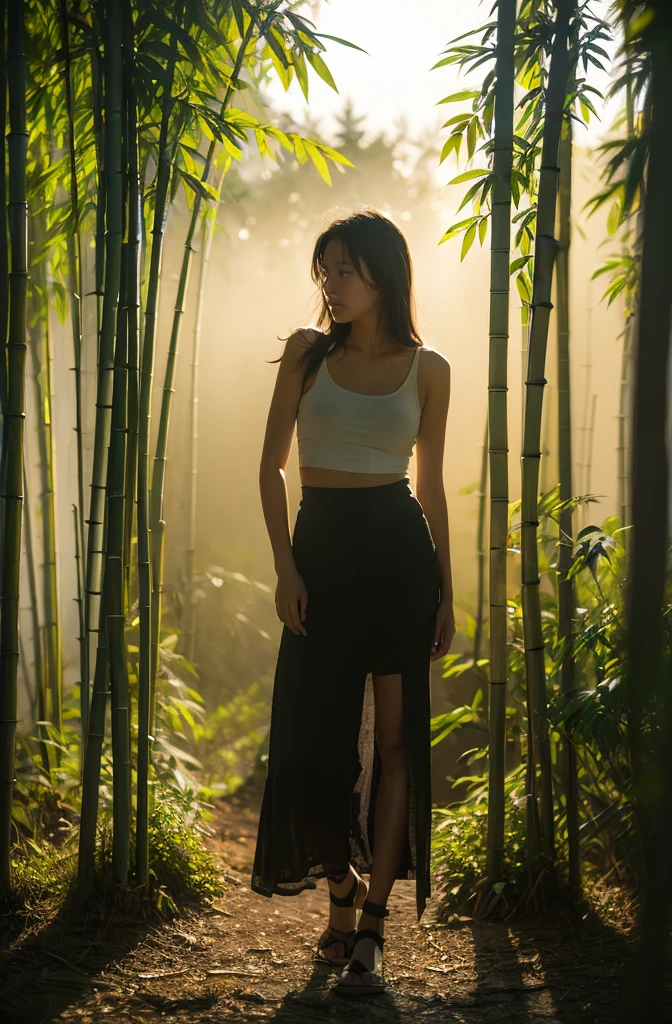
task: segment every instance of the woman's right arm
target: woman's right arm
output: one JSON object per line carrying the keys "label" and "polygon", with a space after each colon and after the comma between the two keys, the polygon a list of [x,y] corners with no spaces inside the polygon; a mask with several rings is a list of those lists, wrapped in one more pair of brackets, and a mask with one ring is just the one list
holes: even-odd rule
{"label": "woman's right arm", "polygon": [[279,367],[268,416],[259,472],[260,490],[263,512],[273,552],[278,583],[276,591],[276,608],[279,618],[295,633],[307,634],[302,621],[305,616],[307,597],[305,585],[296,567],[292,550],[285,468],[289,457],[303,384],[304,367],[298,368],[299,357],[308,345],[306,335],[297,330],[287,341]]}

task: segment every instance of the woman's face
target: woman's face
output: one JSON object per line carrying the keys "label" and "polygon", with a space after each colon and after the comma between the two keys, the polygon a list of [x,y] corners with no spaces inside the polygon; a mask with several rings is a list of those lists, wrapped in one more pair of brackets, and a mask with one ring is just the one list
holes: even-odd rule
{"label": "woman's face", "polygon": [[360,260],[362,278],[357,272],[349,257],[342,241],[334,239],[328,243],[323,257],[324,277],[322,288],[333,320],[339,323],[350,323],[360,318],[382,302],[382,290],[373,283],[367,265]]}

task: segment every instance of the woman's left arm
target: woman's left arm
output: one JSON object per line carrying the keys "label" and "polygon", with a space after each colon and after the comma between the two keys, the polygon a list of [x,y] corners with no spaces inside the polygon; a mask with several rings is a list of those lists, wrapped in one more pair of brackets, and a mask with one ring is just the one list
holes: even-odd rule
{"label": "woman's left arm", "polygon": [[447,418],[450,399],[451,369],[448,361],[441,353],[430,349],[424,356],[423,384],[426,395],[416,445],[416,461],[417,471],[415,492],[426,516],[437,553],[441,576],[441,599],[437,612],[431,660],[436,660],[447,653],[455,633],[453,606],[453,589],[450,550],[448,513],[443,480],[443,466]]}

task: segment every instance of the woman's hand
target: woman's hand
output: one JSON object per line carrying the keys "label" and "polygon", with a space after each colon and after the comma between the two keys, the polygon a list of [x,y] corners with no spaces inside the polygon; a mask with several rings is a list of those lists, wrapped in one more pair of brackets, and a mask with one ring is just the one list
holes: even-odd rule
{"label": "woman's hand", "polygon": [[430,661],[434,661],[447,654],[456,632],[452,599],[440,602],[435,616],[434,639],[430,656]]}
{"label": "woman's hand", "polygon": [[295,568],[282,572],[278,576],[275,599],[276,611],[281,621],[296,634],[308,635],[303,623],[306,614],[308,597],[305,583]]}

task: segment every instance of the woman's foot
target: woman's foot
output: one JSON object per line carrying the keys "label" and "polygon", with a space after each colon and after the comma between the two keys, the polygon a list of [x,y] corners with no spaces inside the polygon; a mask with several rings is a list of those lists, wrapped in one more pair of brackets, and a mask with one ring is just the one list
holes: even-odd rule
{"label": "woman's foot", "polygon": [[332,878],[328,880],[331,897],[347,904],[341,907],[330,898],[329,924],[318,941],[318,953],[321,958],[334,965],[345,965],[348,961],[351,952],[355,934],[356,912],[366,898],[368,891],[367,883],[350,866],[348,872],[337,881]]}
{"label": "woman's foot", "polygon": [[[365,995],[383,993],[387,987],[382,975],[382,961],[384,941],[383,930],[384,916],[367,912],[363,909],[359,922],[359,926],[355,936],[352,954],[341,974],[337,987],[339,994]],[[369,904],[372,908],[378,905]]]}

